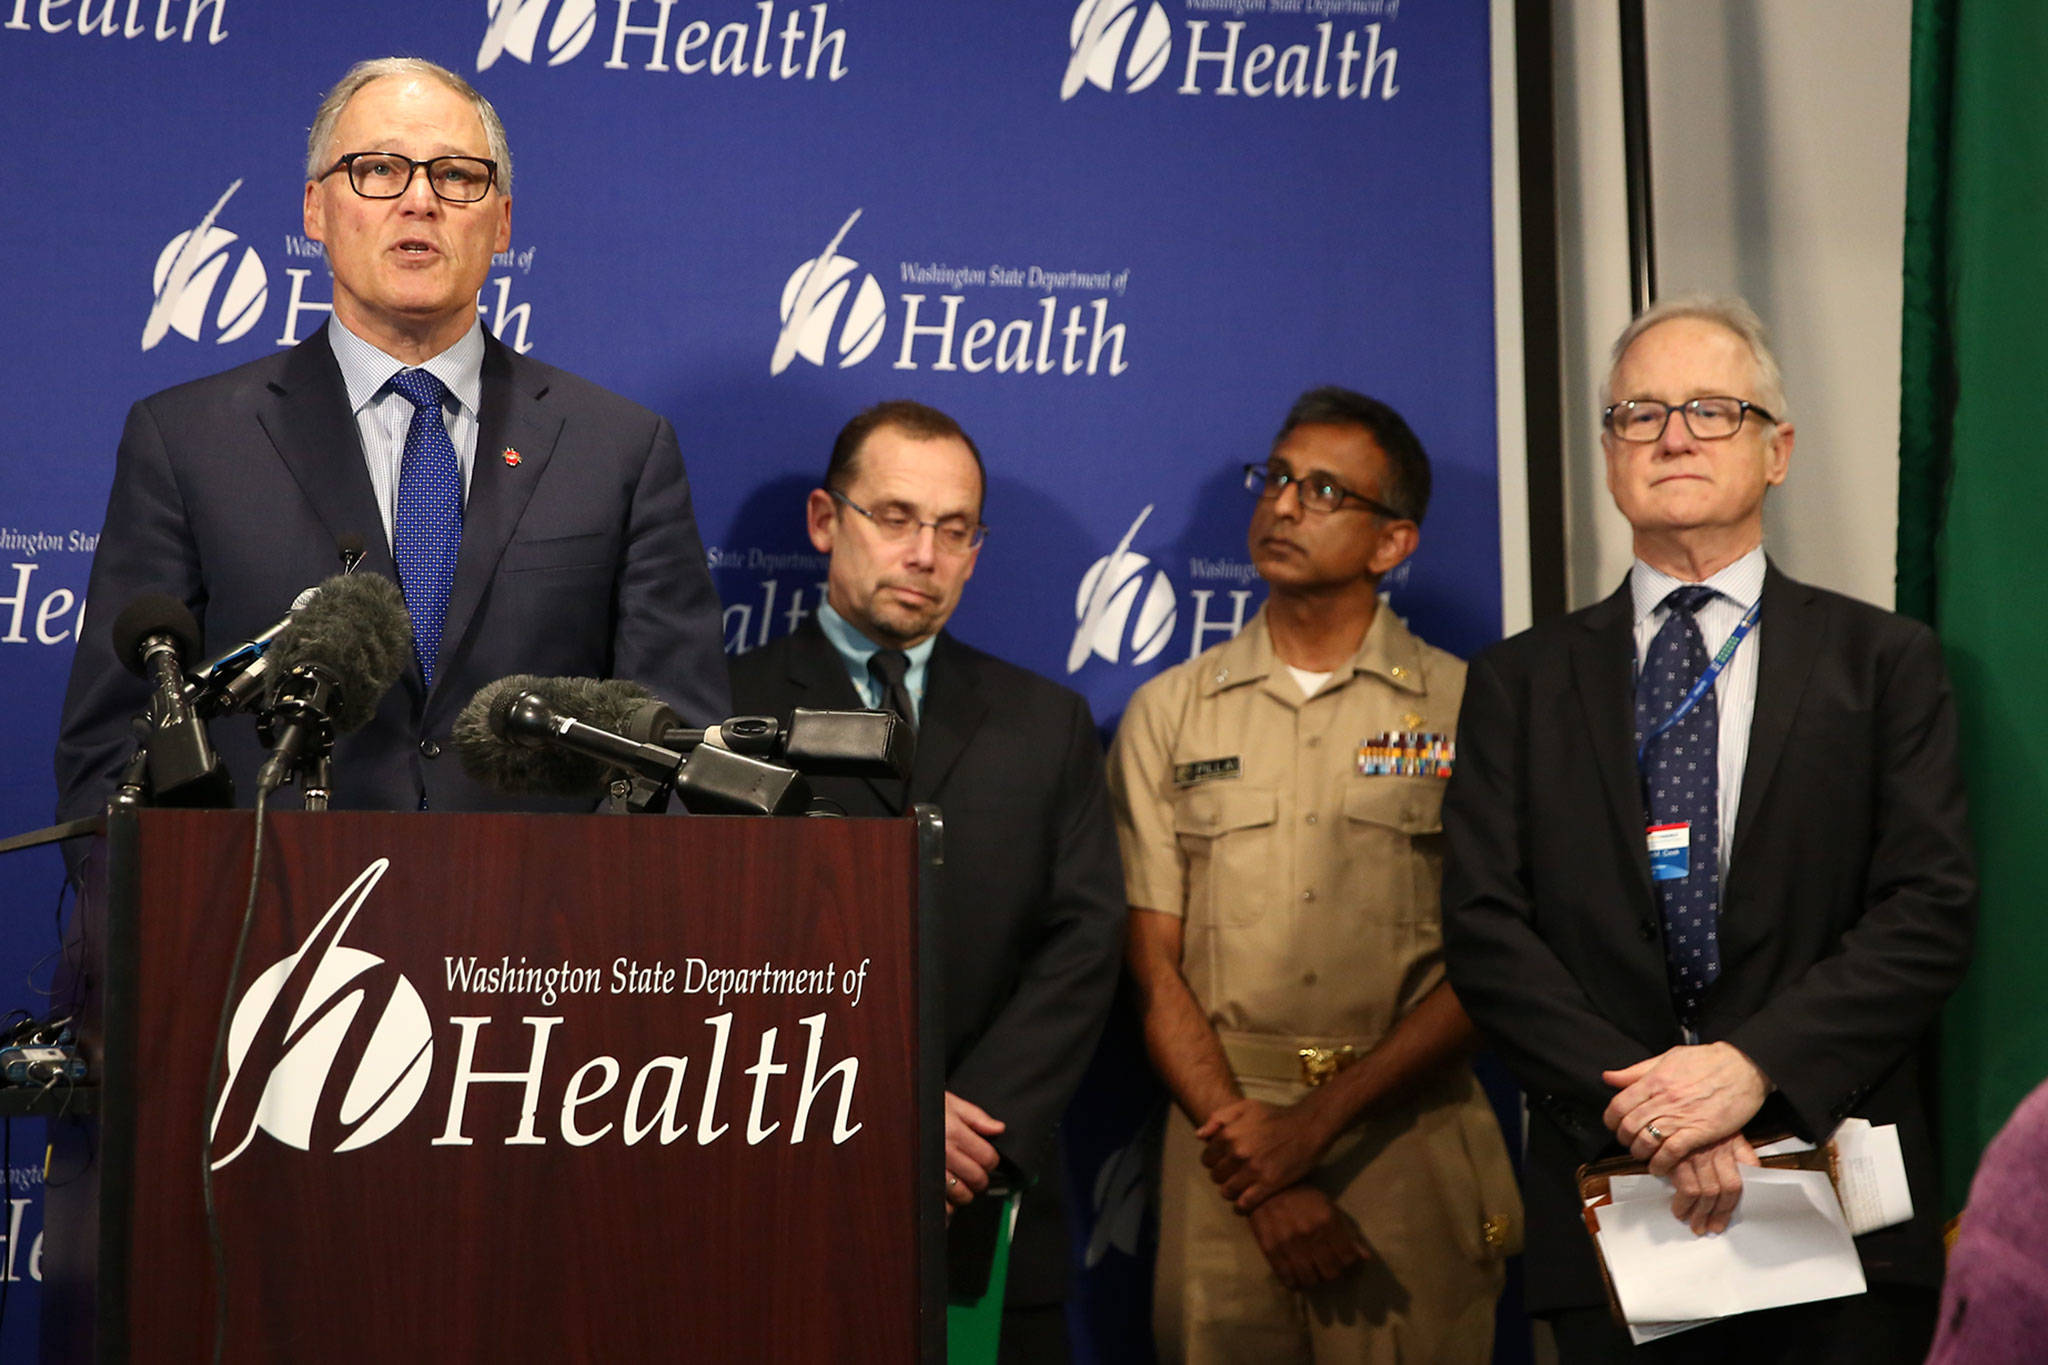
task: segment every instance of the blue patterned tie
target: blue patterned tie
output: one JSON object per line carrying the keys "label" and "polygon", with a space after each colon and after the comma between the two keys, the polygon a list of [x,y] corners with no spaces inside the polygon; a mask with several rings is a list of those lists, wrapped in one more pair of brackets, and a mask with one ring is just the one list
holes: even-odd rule
{"label": "blue patterned tie", "polygon": [[393,375],[389,386],[411,402],[415,410],[405,437],[396,497],[393,552],[406,605],[412,622],[416,654],[428,687],[432,685],[458,554],[462,528],[462,484],[456,453],[442,414],[446,388],[440,379],[423,370],[405,370]]}
{"label": "blue patterned tie", "polygon": [[1701,997],[1720,970],[1717,928],[1719,890],[1718,841],[1718,708],[1712,687],[1686,715],[1643,747],[1643,737],[1673,713],[1708,666],[1709,657],[1694,613],[1717,595],[1712,588],[1693,584],[1673,590],[1663,601],[1669,614],[1653,639],[1636,681],[1635,724],[1645,807],[1651,826],[1689,822],[1688,876],[1652,882],[1663,916],[1669,986],[1681,1022],[1690,1029],[1696,1023]]}

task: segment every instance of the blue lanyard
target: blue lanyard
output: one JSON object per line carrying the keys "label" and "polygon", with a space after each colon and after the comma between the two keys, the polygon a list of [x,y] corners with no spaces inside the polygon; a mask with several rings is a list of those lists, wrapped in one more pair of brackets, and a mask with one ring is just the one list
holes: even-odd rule
{"label": "blue lanyard", "polygon": [[1718,677],[1758,619],[1761,602],[1761,595],[1751,605],[1701,675],[1671,714],[1645,734],[1638,746],[1637,757],[1639,771],[1642,767],[1648,745],[1684,718],[1714,685]]}

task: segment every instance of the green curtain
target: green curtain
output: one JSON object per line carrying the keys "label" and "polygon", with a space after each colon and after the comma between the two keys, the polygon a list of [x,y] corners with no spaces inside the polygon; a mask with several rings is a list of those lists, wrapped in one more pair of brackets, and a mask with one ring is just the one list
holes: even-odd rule
{"label": "green curtain", "polygon": [[1976,964],[1944,1018],[1941,1086],[1948,1196],[1959,1207],[1980,1151],[2018,1102],[2048,1071],[2048,695],[2048,76],[2048,5],[2041,0],[1915,0],[1905,236],[1898,573],[1898,609],[1935,624],[1944,642],[1957,700],[1983,892]]}

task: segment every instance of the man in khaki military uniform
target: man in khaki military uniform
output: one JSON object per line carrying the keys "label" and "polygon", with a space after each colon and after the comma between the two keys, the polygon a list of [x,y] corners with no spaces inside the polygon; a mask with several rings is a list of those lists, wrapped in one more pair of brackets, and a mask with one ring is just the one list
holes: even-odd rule
{"label": "man in khaki military uniform", "polygon": [[1386,405],[1340,388],[1307,392],[1290,412],[1265,464],[1247,466],[1247,486],[1259,490],[1247,539],[1270,600],[1238,637],[1154,679],[1136,693],[1113,745],[1110,770],[1131,909],[1127,957],[1139,989],[1149,1054],[1189,1122],[1167,1121],[1154,1323],[1166,1361],[1488,1361],[1504,1257],[1518,1245],[1521,1208],[1498,1126],[1465,1060],[1475,1033],[1444,978],[1438,897],[1441,863],[1439,810],[1465,674],[1462,662],[1419,641],[1377,598],[1378,581],[1414,551],[1429,492],[1428,460],[1407,424]]}

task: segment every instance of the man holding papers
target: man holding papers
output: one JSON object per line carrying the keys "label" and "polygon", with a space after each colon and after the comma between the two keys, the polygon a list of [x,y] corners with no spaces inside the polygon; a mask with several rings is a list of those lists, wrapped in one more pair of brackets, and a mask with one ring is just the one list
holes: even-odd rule
{"label": "man holding papers", "polygon": [[[1762,553],[1764,494],[1786,476],[1794,439],[1778,368],[1753,313],[1740,302],[1688,297],[1649,309],[1616,342],[1603,423],[1608,488],[1633,530],[1635,565],[1607,601],[1494,646],[1472,663],[1460,723],[1460,757],[1445,798],[1445,919],[1449,973],[1460,998],[1529,1092],[1527,1305],[1553,1323],[1564,1360],[1919,1360],[1930,1340],[1941,1268],[1931,1124],[1922,1058],[1937,1012],[1968,964],[1976,892],[1950,697],[1936,637],[1919,624],[1783,577]],[[1627,1151],[1674,1185],[1668,1209],[1694,1234],[1718,1234],[1742,1216],[1743,1168],[1756,1165],[1755,1145],[1789,1135],[1821,1144],[1850,1116],[1895,1128],[1914,1216],[1855,1240],[1869,1291],[1729,1318],[1637,1349],[1610,1319],[1574,1173],[1584,1163]]]}

